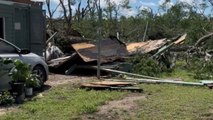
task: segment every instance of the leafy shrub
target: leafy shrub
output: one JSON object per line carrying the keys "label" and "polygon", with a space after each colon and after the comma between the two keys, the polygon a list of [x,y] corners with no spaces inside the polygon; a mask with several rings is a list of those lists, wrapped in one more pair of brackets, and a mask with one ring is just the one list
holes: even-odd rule
{"label": "leafy shrub", "polygon": [[201,68],[203,65],[202,63],[203,59],[196,57],[190,57],[192,58],[187,58],[186,61],[187,65],[186,68],[187,70],[195,72],[196,70]]}
{"label": "leafy shrub", "polygon": [[133,68],[131,72],[144,75],[151,76],[159,76],[166,68],[158,63],[158,61],[154,59],[152,59],[147,56],[139,57],[141,56],[136,56],[136,57],[130,60],[130,64],[131,63],[133,64]]}
{"label": "leafy shrub", "polygon": [[213,79],[213,63],[211,62],[204,62],[206,63],[201,64],[203,63],[199,63],[197,66],[197,69],[195,69],[195,74],[194,78],[197,79]]}
{"label": "leafy shrub", "polygon": [[65,53],[70,53],[71,49],[70,42],[64,38],[57,38],[55,41],[55,45],[61,49],[59,50],[63,50],[61,51]]}
{"label": "leafy shrub", "polygon": [[16,59],[12,61],[14,65],[10,71],[9,75],[12,79],[14,82],[26,82],[27,75],[28,76],[31,74],[30,65],[27,64],[21,61],[21,60]]}
{"label": "leafy shrub", "polygon": [[9,105],[13,104],[15,100],[14,99],[12,95],[11,97],[11,94],[7,91],[2,91],[4,92],[0,92],[0,105]]}
{"label": "leafy shrub", "polygon": [[213,62],[209,61],[208,62],[201,58],[193,57],[195,58],[190,58],[192,59],[188,62],[190,63],[187,68],[190,71],[194,72],[194,78],[197,79],[213,79]]}
{"label": "leafy shrub", "polygon": [[34,88],[39,86],[39,81],[40,83],[38,76],[34,74],[28,74],[26,80],[25,85],[26,83],[26,87],[34,87]]}

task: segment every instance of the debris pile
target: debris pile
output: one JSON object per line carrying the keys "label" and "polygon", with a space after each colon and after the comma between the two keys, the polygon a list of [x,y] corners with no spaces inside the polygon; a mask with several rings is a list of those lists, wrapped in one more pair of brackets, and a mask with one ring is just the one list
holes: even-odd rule
{"label": "debris pile", "polygon": [[[189,53],[193,53],[194,50],[197,53],[201,54],[201,52],[197,52],[198,48],[198,45],[202,39],[198,41],[195,45],[195,47],[183,46],[181,45],[185,42],[187,34],[185,34],[169,39],[165,38],[157,40],[150,40],[142,42],[123,43],[115,37],[111,37],[100,41],[100,46],[101,50],[100,55],[100,60],[101,66],[100,70],[106,72],[113,74],[117,74],[131,76],[135,78],[129,77],[118,79],[105,79],[108,81],[85,83],[81,84],[81,88],[94,89],[100,90],[104,89],[115,90],[124,90],[137,91],[141,92],[142,89],[132,86],[132,83],[152,83],[157,84],[161,83],[174,84],[194,86],[207,86],[212,89],[213,83],[212,81],[190,82],[162,79],[160,78],[126,72],[123,67],[121,71],[121,66],[124,61],[130,57],[137,55],[141,55],[143,56],[148,55],[152,59],[158,60],[160,64],[162,61],[168,69],[174,66],[173,61],[175,64],[176,56],[174,53],[176,48],[178,48],[183,54],[182,48],[180,47],[184,47],[188,56],[190,56]],[[96,71],[97,70],[97,66],[98,49],[97,44],[94,40],[85,42],[85,38],[81,38],[83,39],[78,41],[72,42],[68,42],[71,44],[68,44],[71,54],[64,54],[55,46],[48,45],[46,52],[50,57],[47,56],[47,62],[51,70],[52,69],[58,70],[62,73],[68,75],[72,74],[76,69],[87,69]],[[207,61],[211,58],[211,51],[209,52],[205,51],[204,53]],[[47,43],[53,38],[55,34],[53,34],[50,38]],[[171,55],[174,58],[170,59]],[[57,55],[51,53],[57,53]],[[133,69],[130,66],[129,69]],[[49,54],[48,51],[51,51]],[[50,48],[54,48],[53,50]],[[77,38],[80,39],[80,37]]]}
{"label": "debris pile", "polygon": [[[116,38],[111,36],[110,38],[104,39],[100,41],[100,46],[101,50],[100,55],[100,63],[103,65],[102,68],[107,68],[104,66],[108,66],[114,64],[112,63],[118,64],[121,62],[125,61],[125,58],[139,54],[143,55],[144,54],[151,54],[151,57],[157,57],[161,56],[173,46],[176,45],[183,43],[186,37],[186,34],[182,35],[184,36],[179,36],[172,39],[165,39],[167,38],[156,40],[150,40],[143,42],[138,42],[128,43],[126,44]],[[62,73],[71,74],[74,70],[80,66],[84,66],[86,68],[92,68],[88,66],[95,66],[97,62],[98,51],[97,44],[97,43],[93,41],[87,42],[79,40],[81,42],[77,43],[70,44],[70,50],[72,54],[66,55],[59,52],[58,48],[53,51],[50,53],[48,53],[49,49],[54,48],[56,48],[52,46],[45,51],[50,55],[46,57],[47,62],[50,68],[51,69],[58,70]],[[57,52],[58,53],[57,55],[53,54]],[[86,38],[81,38],[84,39]],[[53,57],[50,56],[52,55]],[[58,56],[56,57],[53,56]]]}

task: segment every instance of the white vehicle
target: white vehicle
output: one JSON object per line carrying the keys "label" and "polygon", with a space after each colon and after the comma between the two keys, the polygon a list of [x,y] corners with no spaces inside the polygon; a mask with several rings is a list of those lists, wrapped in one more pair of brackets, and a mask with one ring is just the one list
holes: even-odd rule
{"label": "white vehicle", "polygon": [[[19,48],[13,44],[5,40],[0,38],[0,60],[2,60],[4,58],[18,59],[24,62],[25,63],[30,64],[31,68],[33,73],[36,73],[39,77],[41,81],[41,83],[44,83],[48,78],[48,67],[45,61],[39,56],[33,53],[32,53],[28,50],[23,50]],[[12,80],[11,79],[8,75],[9,71],[9,68],[11,68],[11,66],[2,64],[0,62],[0,91],[11,88],[8,82]]]}

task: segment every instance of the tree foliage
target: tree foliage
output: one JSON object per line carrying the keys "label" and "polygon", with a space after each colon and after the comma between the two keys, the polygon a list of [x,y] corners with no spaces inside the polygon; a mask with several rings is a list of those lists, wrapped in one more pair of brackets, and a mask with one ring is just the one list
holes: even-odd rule
{"label": "tree foliage", "polygon": [[[158,39],[166,37],[168,38],[176,36],[183,33],[188,33],[187,43],[194,44],[200,37],[213,31],[213,24],[211,14],[211,12],[204,12],[208,9],[213,9],[212,2],[210,1],[205,1],[205,0],[200,3],[194,3],[190,5],[183,2],[176,2],[172,7],[168,7],[167,3],[171,0],[166,0],[165,3],[159,6],[159,12],[154,13],[151,8],[145,9],[138,9],[138,13],[134,16],[129,17],[121,14],[123,10],[131,9],[129,0],[123,0],[120,4],[116,4],[111,0],[104,0],[106,3],[106,7],[103,8],[102,15],[102,25],[101,23],[102,31],[102,36],[107,37],[110,35],[117,35],[119,32],[119,37],[122,41],[126,42],[137,41],[142,41],[145,29],[147,22],[149,23],[148,28],[147,35],[146,39]],[[63,29],[59,23],[58,25],[58,21],[63,21],[68,24],[64,26],[70,29],[75,29],[79,31],[84,37],[96,39],[97,37],[97,28],[101,26],[98,23],[98,11],[97,7],[99,0],[87,0],[87,5],[83,6],[82,7],[81,0],[76,0],[73,2],[72,0],[68,0],[68,5],[64,4],[64,0],[60,0],[60,7],[64,9],[62,9],[62,17],[57,19],[57,24],[55,28],[60,30]],[[209,49],[213,45],[209,45],[213,42],[209,42],[207,45]],[[77,9],[73,8],[73,5],[77,6]],[[51,14],[51,10],[49,13]]]}

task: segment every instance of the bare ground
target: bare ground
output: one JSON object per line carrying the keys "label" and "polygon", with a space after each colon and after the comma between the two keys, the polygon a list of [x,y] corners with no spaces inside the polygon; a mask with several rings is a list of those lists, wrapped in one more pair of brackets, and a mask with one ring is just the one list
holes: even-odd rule
{"label": "bare ground", "polygon": [[5,114],[9,112],[16,111],[17,110],[17,106],[11,106],[9,107],[4,107],[0,108],[0,116]]}
{"label": "bare ground", "polygon": [[145,99],[145,96],[141,96],[140,94],[139,94],[134,93],[130,94],[124,98],[120,100],[111,101],[104,105],[99,108],[98,112],[91,114],[83,115],[81,119],[84,120],[117,120],[130,119],[134,117],[136,112],[138,109],[138,107],[136,101],[140,100]]}
{"label": "bare ground", "polygon": [[88,82],[97,78],[93,77],[77,76],[64,75],[56,74],[51,74],[50,76],[49,74],[49,78],[48,81],[44,84],[54,87],[60,85],[66,84],[69,83],[74,84],[78,84],[84,82]]}

